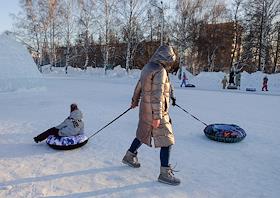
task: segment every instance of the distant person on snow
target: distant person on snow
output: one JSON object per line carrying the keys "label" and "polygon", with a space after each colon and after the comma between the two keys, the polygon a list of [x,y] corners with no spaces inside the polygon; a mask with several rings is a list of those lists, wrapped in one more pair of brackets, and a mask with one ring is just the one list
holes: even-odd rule
{"label": "distant person on snow", "polygon": [[70,115],[59,125],[55,127],[53,127],[49,129],[35,137],[34,136],[34,141],[37,143],[43,141],[51,135],[60,136],[72,136],[76,135],[81,134],[84,132],[84,124],[82,120],[83,116],[81,111],[78,108],[77,104],[74,103],[70,105]]}
{"label": "distant person on snow", "polygon": [[68,66],[69,65],[65,66],[65,74],[68,74]]}
{"label": "distant person on snow", "polygon": [[240,89],[241,83],[241,72],[240,71],[236,73],[235,80],[237,88]]}
{"label": "distant person on snow", "polygon": [[262,91],[268,91],[268,79],[266,75],[263,79],[263,82]]}
{"label": "distant person on snow", "polygon": [[223,86],[223,89],[225,89],[227,85],[228,82],[227,77],[226,75],[225,75],[221,82]]}
{"label": "distant person on snow", "polygon": [[141,98],[139,110],[139,119],[136,137],[133,141],[130,147],[123,158],[122,162],[134,168],[139,168],[140,164],[137,157],[137,150],[143,143],[152,147],[152,137],[156,148],[161,148],[160,153],[160,163],[161,161],[160,174],[157,181],[172,185],[180,185],[180,180],[174,177],[173,170],[169,163],[171,145],[175,144],[171,121],[168,111],[169,111],[169,106],[170,98],[172,101],[172,105],[175,105],[176,100],[173,94],[173,89],[170,83],[170,80],[167,72],[170,70],[171,64],[173,64],[176,58],[175,54],[171,46],[161,45],[153,55],[148,64],[143,67],[140,78],[135,88],[131,104],[131,108],[137,107],[140,99]]}
{"label": "distant person on snow", "polygon": [[233,70],[231,70],[229,76],[229,83],[230,87],[231,85],[235,85],[234,79],[235,73]]}
{"label": "distant person on snow", "polygon": [[185,72],[183,72],[182,82],[180,86],[181,87],[182,87],[183,83],[186,88],[187,86],[186,82],[188,79]]}

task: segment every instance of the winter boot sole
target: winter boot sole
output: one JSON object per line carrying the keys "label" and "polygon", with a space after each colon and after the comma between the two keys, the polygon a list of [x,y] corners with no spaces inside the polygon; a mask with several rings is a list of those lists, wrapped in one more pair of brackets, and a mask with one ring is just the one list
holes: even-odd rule
{"label": "winter boot sole", "polygon": [[158,177],[158,182],[170,185],[176,186],[180,184],[181,183],[176,183],[172,182],[172,183],[161,179],[159,178]]}
{"label": "winter boot sole", "polygon": [[138,165],[136,166],[135,166],[128,162],[124,160],[122,160],[122,164],[123,163],[133,168],[140,168],[140,163],[138,167]]}

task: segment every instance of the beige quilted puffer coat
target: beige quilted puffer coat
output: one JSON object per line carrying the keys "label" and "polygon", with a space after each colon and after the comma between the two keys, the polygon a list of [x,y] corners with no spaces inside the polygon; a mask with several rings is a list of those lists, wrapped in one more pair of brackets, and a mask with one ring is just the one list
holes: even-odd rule
{"label": "beige quilted puffer coat", "polygon": [[[151,146],[152,138],[153,138],[155,147],[166,147],[175,143],[174,140],[174,136],[171,123],[171,120],[168,113],[169,109],[170,97],[174,97],[173,94],[173,89],[170,82],[166,69],[175,61],[176,57],[174,53],[172,48],[168,46],[160,46],[156,51],[150,60],[149,63],[144,66],[139,80],[135,88],[132,100],[132,105],[137,106],[140,99],[139,116],[139,121],[136,136],[141,142]],[[157,129],[152,127],[152,121],[160,118],[160,125]]]}

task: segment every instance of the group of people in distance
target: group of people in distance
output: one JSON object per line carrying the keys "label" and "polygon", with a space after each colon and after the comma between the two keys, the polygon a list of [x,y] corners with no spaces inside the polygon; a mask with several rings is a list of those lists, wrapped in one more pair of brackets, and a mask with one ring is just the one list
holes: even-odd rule
{"label": "group of people in distance", "polygon": [[[221,81],[223,90],[224,89],[231,86],[236,88],[234,89],[240,89],[241,83],[241,70],[235,71],[232,69],[229,74],[229,80],[225,74],[222,80]],[[262,86],[262,91],[268,91],[268,77],[266,76],[264,76]],[[181,81],[180,87],[184,86],[187,87],[187,80],[188,80],[187,76],[185,72],[183,72],[182,79],[182,83]]]}
{"label": "group of people in distance", "polygon": [[[236,75],[232,70],[229,75],[229,82],[226,75],[224,77],[221,81],[222,84],[222,88],[225,89],[228,87],[226,86],[236,86],[237,89],[240,89],[241,81],[241,72],[237,72]],[[264,76],[262,84],[262,91],[268,91],[268,77],[266,76]]]}

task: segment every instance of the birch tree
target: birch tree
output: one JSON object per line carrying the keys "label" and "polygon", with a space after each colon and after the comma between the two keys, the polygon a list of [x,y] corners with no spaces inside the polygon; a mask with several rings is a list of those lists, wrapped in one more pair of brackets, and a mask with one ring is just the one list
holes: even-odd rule
{"label": "birch tree", "polygon": [[[280,2],[277,0],[248,0],[244,5],[246,21],[246,25],[247,29],[245,37],[246,41],[249,41],[248,37],[250,37],[251,46],[255,48],[253,53],[255,59],[251,61],[256,65],[256,69],[260,71],[265,71],[267,66],[271,63],[270,57],[271,41],[270,41],[272,30],[273,24],[279,15],[280,13]],[[254,32],[254,34],[250,33]]]}
{"label": "birch tree", "polygon": [[71,40],[73,39],[73,33],[75,29],[74,26],[76,25],[73,11],[74,7],[74,2],[72,1],[67,0],[63,0],[62,5],[62,16],[64,23],[63,28],[63,32],[65,43],[66,48],[65,53],[65,61],[66,73],[67,71],[68,66],[70,66],[70,49],[72,44]]}
{"label": "birch tree", "polygon": [[233,45],[231,53],[230,67],[232,67],[234,62],[235,61],[239,61],[240,57],[241,43],[241,39],[242,31],[243,31],[241,26],[240,11],[241,5],[243,1],[244,0],[234,0],[233,4],[234,8],[233,13],[234,33]]}
{"label": "birch tree", "polygon": [[131,67],[132,67],[133,61],[133,56],[138,44],[141,40],[140,35],[140,24],[143,23],[143,19],[145,8],[145,1],[139,0],[123,0],[125,1],[121,1],[119,5],[121,9],[118,10],[120,10],[121,22],[123,24],[124,40],[125,41],[127,45],[126,56],[126,71],[128,72]]}
{"label": "birch tree", "polygon": [[202,15],[202,9],[205,2],[204,0],[177,0],[176,9],[176,19],[174,22],[174,31],[173,38],[178,47],[179,59],[179,67],[182,68],[182,66],[186,64],[185,59],[185,52],[193,46],[194,40],[195,32],[199,23],[200,18]]}
{"label": "birch tree", "polygon": [[52,66],[56,66],[57,59],[56,52],[56,46],[58,46],[58,35],[61,27],[60,20],[61,9],[60,4],[60,0],[48,0],[48,11],[49,29],[49,34],[50,52],[50,65]]}
{"label": "birch tree", "polygon": [[37,3],[31,0],[21,0],[20,2],[20,6],[23,10],[16,16],[15,17],[15,21],[16,19],[15,25],[17,29],[16,35],[27,45],[32,52],[33,55],[35,59],[36,65],[37,65],[39,70],[41,71],[41,67],[43,58],[42,49],[42,30],[41,25],[39,19],[39,15],[37,7]]}
{"label": "birch tree", "polygon": [[274,39],[273,38],[274,50],[275,48],[274,53],[274,61],[273,68],[272,72],[277,73],[275,72],[280,72],[280,68],[278,68],[280,64],[279,62],[280,62],[279,58],[280,52],[280,22],[277,22],[275,25],[275,29],[273,37]]}
{"label": "birch tree", "polygon": [[98,20],[96,21],[98,28],[99,26],[98,31],[101,36],[103,48],[102,50],[103,58],[103,66],[105,70],[105,74],[107,68],[109,64],[110,50],[110,36],[114,31],[114,29],[118,23],[117,6],[117,0],[99,0],[98,3]]}
{"label": "birch tree", "polygon": [[81,29],[80,36],[83,40],[84,51],[85,57],[85,62],[83,66],[83,69],[87,69],[89,62],[89,55],[91,42],[90,37],[91,33],[91,29],[92,29],[94,25],[95,15],[96,9],[97,11],[96,2],[93,0],[78,0],[78,3],[80,11],[79,20],[78,18],[79,24]]}
{"label": "birch tree", "polygon": [[[220,33],[222,32],[218,32],[216,28],[220,23],[227,22],[227,17],[228,11],[225,5],[220,3],[214,2],[214,3],[209,11],[208,20],[207,20],[213,28],[209,28],[211,29],[211,31],[207,33],[214,36],[211,38],[218,38]],[[217,54],[220,48],[226,46],[222,46],[221,42],[218,40],[210,40],[207,50],[208,54],[208,71],[212,72],[215,71],[215,66],[216,68],[215,62]]]}

